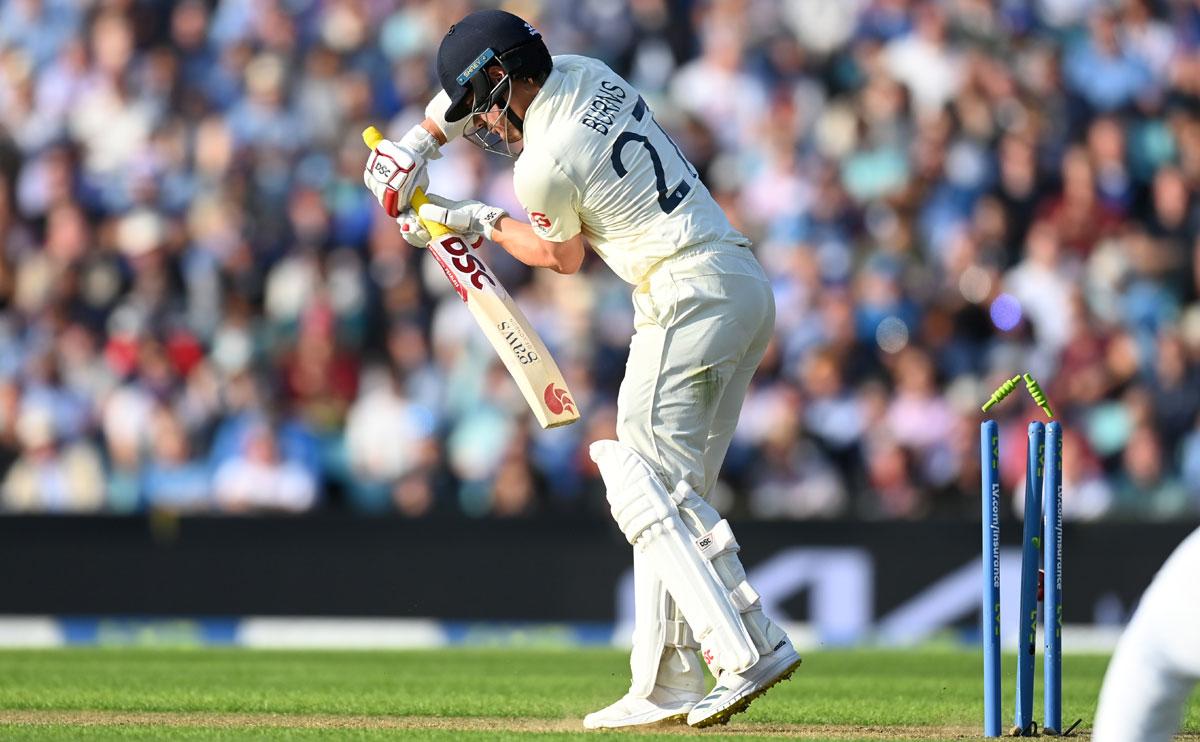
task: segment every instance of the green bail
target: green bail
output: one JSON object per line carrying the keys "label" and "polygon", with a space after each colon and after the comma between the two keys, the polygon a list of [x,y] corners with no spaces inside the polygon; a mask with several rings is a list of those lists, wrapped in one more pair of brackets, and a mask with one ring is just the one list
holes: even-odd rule
{"label": "green bail", "polygon": [[1012,392],[1020,382],[1022,377],[1018,375],[1006,381],[1002,384],[994,391],[989,399],[982,407],[982,411],[986,412],[1002,400]]}
{"label": "green bail", "polygon": [[1027,373],[1024,376],[1026,388],[1035,402],[1045,413],[1049,419],[1053,419],[1053,413],[1049,405],[1045,395],[1037,381],[1033,378],[1031,374]]}

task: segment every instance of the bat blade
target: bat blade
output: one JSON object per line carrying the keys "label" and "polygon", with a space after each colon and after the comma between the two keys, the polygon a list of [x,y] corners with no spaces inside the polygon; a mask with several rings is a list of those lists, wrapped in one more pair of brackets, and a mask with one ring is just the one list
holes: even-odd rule
{"label": "bat blade", "polygon": [[580,418],[578,407],[557,365],[543,342],[516,303],[496,278],[482,258],[459,235],[451,233],[431,240],[428,249],[479,325],[519,388],[542,428],[546,429],[571,424]]}
{"label": "bat blade", "polygon": [[[556,363],[528,320],[485,262],[458,234],[441,224],[424,223],[432,237],[428,244],[428,249],[506,367],[543,429],[568,425],[580,419],[578,407]],[[362,134],[364,142],[372,149],[382,140],[382,134],[374,127],[368,127]],[[412,202],[417,208],[428,199],[421,189],[416,189]]]}

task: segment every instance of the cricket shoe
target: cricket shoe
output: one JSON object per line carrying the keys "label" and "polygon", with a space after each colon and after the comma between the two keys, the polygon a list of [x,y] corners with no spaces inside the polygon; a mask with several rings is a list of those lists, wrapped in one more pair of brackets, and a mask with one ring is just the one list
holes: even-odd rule
{"label": "cricket shoe", "polygon": [[647,698],[628,694],[604,709],[588,714],[583,721],[583,726],[588,729],[603,729],[655,724],[684,723],[689,712],[704,694],[656,686]]}
{"label": "cricket shoe", "polygon": [[700,728],[727,723],[732,716],[745,710],[753,701],[782,680],[788,679],[801,663],[801,658],[786,638],[771,654],[765,656],[740,674],[721,672],[714,689],[690,710],[687,719],[689,725]]}

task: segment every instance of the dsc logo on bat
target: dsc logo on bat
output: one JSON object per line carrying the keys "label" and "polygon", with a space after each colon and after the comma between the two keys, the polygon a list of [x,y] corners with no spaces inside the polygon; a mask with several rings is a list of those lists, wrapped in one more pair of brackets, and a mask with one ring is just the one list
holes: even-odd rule
{"label": "dsc logo on bat", "polygon": [[[462,275],[476,288],[482,290],[484,281],[495,287],[497,283],[480,260],[470,253],[468,245],[457,235],[449,235],[438,240],[437,244],[447,252],[451,257],[450,263],[456,272]],[[451,281],[462,300],[467,302],[467,294],[465,289],[450,272],[446,264],[435,249],[434,255]]]}

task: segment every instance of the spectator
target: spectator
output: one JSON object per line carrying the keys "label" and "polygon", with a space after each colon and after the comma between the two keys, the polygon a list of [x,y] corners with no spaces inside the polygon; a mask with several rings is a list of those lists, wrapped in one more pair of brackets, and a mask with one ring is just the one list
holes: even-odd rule
{"label": "spectator", "polygon": [[1133,102],[1135,98],[1152,92],[1154,80],[1143,58],[1133,53],[1119,35],[1115,12],[1102,8],[1094,12],[1089,22],[1089,34],[1086,41],[1079,43],[1069,51],[1063,65],[1068,84],[1094,110],[1104,112],[1115,111]]}
{"label": "spectator", "polygon": [[910,90],[918,113],[924,115],[936,114],[957,92],[963,81],[963,63],[956,51],[948,46],[946,20],[943,9],[935,3],[922,3],[915,6],[915,28],[909,33],[890,42],[885,51],[885,63],[890,74]]}
{"label": "spectator", "polygon": [[[937,481],[936,461],[949,446],[949,437],[952,433],[953,412],[946,400],[938,396],[934,368],[929,357],[922,350],[907,348],[899,354],[896,366],[897,385],[886,414],[886,431],[895,445],[910,449],[915,457],[911,463],[921,468],[926,481]],[[891,442],[880,446],[881,456],[890,457]]]}
{"label": "spectator", "polygon": [[1200,416],[1195,421],[1191,430],[1183,440],[1180,451],[1181,469],[1184,483],[1194,501],[1200,501]]}
{"label": "spectator", "polygon": [[927,497],[915,483],[911,453],[895,440],[885,436],[876,436],[866,444],[866,457],[867,481],[870,495],[862,502],[859,515],[871,519],[893,518],[898,519],[915,519],[924,515],[928,506]]}
{"label": "spectator", "polygon": [[678,108],[699,118],[728,148],[736,147],[748,137],[756,134],[755,115],[766,106],[767,94],[762,83],[742,67],[746,35],[739,33],[737,21],[727,27],[714,20],[701,31],[703,38],[702,55],[681,67],[670,85],[670,98]]}
{"label": "spectator", "polygon": [[345,444],[349,468],[344,483],[355,507],[366,512],[379,512],[390,507],[393,492],[399,484],[419,469],[429,466],[427,444],[433,433],[433,414],[404,396],[401,378],[385,369],[372,369],[364,383],[364,391],[353,404],[347,418]]}
{"label": "spectator", "polygon": [[303,466],[280,458],[274,431],[264,424],[257,424],[248,431],[242,454],[229,459],[216,470],[213,479],[213,492],[217,507],[224,512],[239,514],[262,512],[298,513],[309,509],[315,504],[317,482]]}
{"label": "spectator", "polygon": [[[492,246],[482,252],[559,360],[588,423],[533,436],[519,394],[434,261],[409,248],[360,183],[364,152],[356,133],[369,121],[402,131],[437,89],[429,41],[479,2],[288,3],[236,0],[106,4],[16,0],[0,3],[0,471],[5,510],[348,510],[484,517],[595,511],[586,445],[612,423],[628,338],[629,290],[591,259],[571,278],[524,269]],[[1194,517],[1200,511],[1196,384],[1200,368],[1200,113],[1200,14],[1188,3],[1052,1],[1001,4],[866,0],[628,1],[584,4],[546,0],[534,21],[561,53],[597,54],[633,83],[756,250],[777,294],[776,337],[749,394],[719,490],[760,518],[911,517],[975,511],[974,396],[988,383],[1029,368],[1041,379],[1066,427],[1065,517]],[[518,207],[501,166],[469,146],[451,145],[430,170],[435,191]],[[1017,297],[1022,322],[997,326],[988,311],[1001,292]],[[1000,418],[1006,433],[1021,427],[1011,401]],[[1018,486],[1022,466],[1005,461],[1004,486]]]}
{"label": "spectator", "polygon": [[1033,325],[1037,343],[1056,356],[1070,340],[1071,325],[1070,298],[1073,290],[1072,267],[1061,257],[1058,236],[1050,222],[1037,222],[1029,230],[1023,260],[1004,277],[1005,287],[1019,300]]}
{"label": "spectator", "polygon": [[179,512],[196,512],[211,509],[213,504],[212,489],[208,468],[191,456],[188,438],[180,421],[169,408],[159,407],[153,414],[151,425],[152,435],[152,455],[142,474],[141,487],[148,507],[157,510],[167,510]]}
{"label": "spectator", "polygon": [[17,424],[17,434],[22,449],[20,455],[8,470],[0,489],[5,510],[15,512],[87,513],[101,510],[104,506],[103,470],[95,450],[86,443],[63,443],[57,439],[52,416],[44,409],[31,407],[22,412]]}
{"label": "spectator", "polygon": [[1184,486],[1164,468],[1161,444],[1157,433],[1147,425],[1134,430],[1125,449],[1123,458],[1124,472],[1119,479],[1114,495],[1114,513],[1121,516],[1154,519],[1170,518],[1184,514],[1191,504]]}
{"label": "spectator", "polygon": [[1067,520],[1092,520],[1106,516],[1112,506],[1113,495],[1111,485],[1103,476],[1103,471],[1095,456],[1088,450],[1082,437],[1069,429],[1063,432],[1062,474],[1063,496],[1063,518]]}
{"label": "spectator", "polygon": [[761,457],[750,477],[750,511],[755,517],[768,519],[781,518],[829,518],[844,514],[847,509],[848,497],[838,473],[826,455],[810,441],[797,437],[795,427],[783,426],[774,429],[764,444]]}

